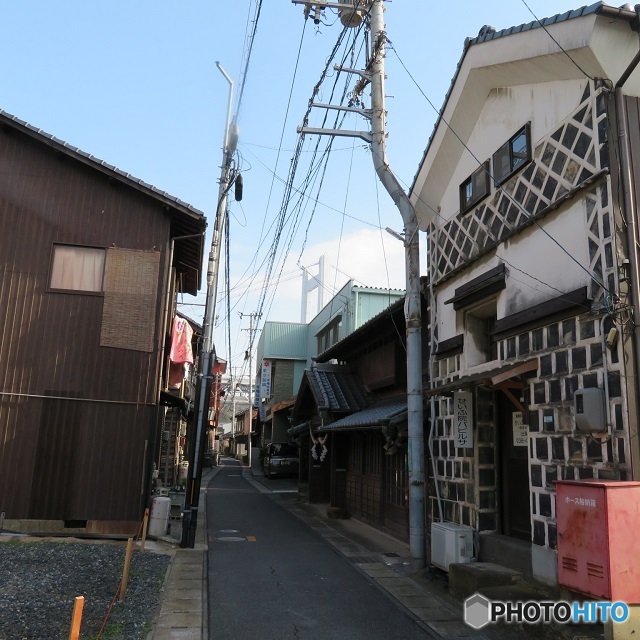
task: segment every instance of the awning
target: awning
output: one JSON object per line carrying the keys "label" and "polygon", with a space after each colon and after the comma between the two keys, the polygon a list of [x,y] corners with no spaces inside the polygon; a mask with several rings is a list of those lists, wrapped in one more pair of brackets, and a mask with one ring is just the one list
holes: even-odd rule
{"label": "awning", "polygon": [[367,408],[328,424],[318,427],[319,432],[365,430],[378,430],[382,427],[406,415],[407,409],[407,400],[405,395],[398,397],[381,401]]}
{"label": "awning", "polygon": [[188,403],[186,399],[177,395],[171,393],[167,391],[162,390],[160,393],[160,405],[163,406],[176,407],[180,409],[182,414],[186,417],[188,409]]}
{"label": "awning", "polygon": [[428,390],[425,395],[428,397],[446,395],[454,391],[482,384],[488,386],[499,388],[505,382],[528,372],[537,371],[538,367],[538,358],[534,358],[527,361],[507,364],[502,366],[461,377],[456,380],[436,388]]}

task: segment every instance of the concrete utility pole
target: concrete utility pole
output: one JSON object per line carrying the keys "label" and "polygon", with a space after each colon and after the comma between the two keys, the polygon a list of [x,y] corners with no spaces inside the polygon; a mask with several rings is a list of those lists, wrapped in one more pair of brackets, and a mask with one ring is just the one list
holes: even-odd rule
{"label": "concrete utility pole", "polygon": [[219,188],[212,240],[208,261],[206,302],[203,323],[203,344],[198,375],[199,380],[196,396],[196,414],[189,445],[189,464],[182,520],[181,548],[194,548],[202,470],[203,447],[207,434],[205,426],[209,411],[209,400],[213,374],[214,355],[213,334],[221,244],[223,236],[227,204],[227,195],[230,187],[232,158],[237,144],[237,131],[231,131],[231,109],[233,97],[233,82],[218,61],[216,65],[229,84],[229,92],[226,124],[223,145],[223,159],[219,183]]}
{"label": "concrete utility pole", "polygon": [[383,0],[354,0],[350,2],[311,2],[304,0],[291,0],[295,4],[305,4],[305,18],[314,10],[314,21],[319,18],[320,13],[325,7],[338,8],[341,22],[345,26],[357,26],[364,20],[368,21],[371,43],[367,68],[363,71],[339,67],[335,69],[359,75],[361,79],[356,87],[358,91],[363,90],[367,83],[371,83],[371,109],[316,104],[312,106],[360,113],[371,122],[371,132],[321,129],[306,127],[297,128],[300,133],[337,136],[358,137],[370,143],[376,173],[401,213],[404,225],[406,278],[405,313],[407,337],[407,389],[410,545],[415,565],[422,568],[425,564],[425,494],[422,363],[422,333],[418,223],[413,206],[389,166],[386,155],[385,68],[386,33],[384,27],[384,9]]}
{"label": "concrete utility pole", "polygon": [[254,319],[259,319],[263,314],[255,312],[250,314],[246,314],[238,313],[242,319],[246,315],[248,315],[250,322],[250,329],[242,329],[245,331],[249,331],[249,337],[250,335],[248,352],[249,366],[249,431],[247,439],[247,456],[249,469],[251,467],[252,462],[251,443],[251,436],[253,429],[253,419],[254,395],[251,390],[255,388],[255,393],[257,398],[257,389],[252,382],[255,378],[252,369],[253,334],[256,329],[254,327]]}

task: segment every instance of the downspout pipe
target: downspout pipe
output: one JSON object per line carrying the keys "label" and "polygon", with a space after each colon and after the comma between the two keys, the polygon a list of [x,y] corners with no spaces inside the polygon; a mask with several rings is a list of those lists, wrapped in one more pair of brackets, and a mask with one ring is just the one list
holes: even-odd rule
{"label": "downspout pipe", "polygon": [[400,211],[404,223],[406,284],[405,304],[407,367],[408,453],[409,477],[409,531],[411,555],[417,568],[425,567],[425,492],[422,359],[422,333],[419,255],[419,232],[417,219],[414,208],[389,166],[386,158],[385,97],[385,40],[383,0],[373,0],[370,13],[371,47],[370,69],[371,77],[371,103],[372,111],[371,126],[373,163],[378,177]]}
{"label": "downspout pipe", "polygon": [[[620,178],[622,185],[624,209],[624,216],[627,226],[627,248],[629,256],[629,276],[634,323],[632,338],[636,376],[640,366],[640,260],[638,256],[638,237],[637,206],[631,162],[631,145],[627,120],[627,107],[622,88],[640,62],[640,50],[638,52],[615,84],[615,103],[620,163]],[[632,444],[631,467],[633,480],[638,480],[640,476],[640,455],[637,444],[638,437],[637,414],[640,403],[640,391],[637,384],[634,383],[636,416],[629,416],[629,439]],[[640,27],[640,16],[636,7],[636,19],[629,25],[638,34]]]}
{"label": "downspout pipe", "polygon": [[[628,117],[626,103],[622,88],[640,62],[640,50],[628,66],[615,85],[615,107],[617,119],[617,127],[619,154],[619,168],[623,194],[624,215],[627,226],[627,240],[629,260],[629,276],[632,307],[634,320],[632,337],[635,366],[635,376],[640,369],[640,262],[638,250],[637,207],[632,169],[630,140],[628,126]],[[638,471],[640,463],[632,454],[632,473],[634,479],[638,479]],[[638,386],[634,384],[636,412],[640,404],[640,394]],[[637,434],[636,420],[630,416],[630,429],[635,429]],[[630,440],[634,440],[633,433],[629,433]]]}

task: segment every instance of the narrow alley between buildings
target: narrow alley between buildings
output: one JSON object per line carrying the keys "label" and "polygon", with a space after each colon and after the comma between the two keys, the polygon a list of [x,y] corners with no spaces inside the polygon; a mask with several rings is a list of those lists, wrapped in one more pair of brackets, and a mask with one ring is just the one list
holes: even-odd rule
{"label": "narrow alley between buildings", "polygon": [[[223,458],[223,466],[209,483],[206,501],[207,515],[209,612],[209,638],[262,639],[274,640],[295,638],[321,640],[350,638],[356,640],[428,638],[432,636],[417,618],[394,602],[366,572],[374,558],[352,558],[353,564],[328,543],[329,528],[321,525],[311,528],[278,503],[288,501],[284,494],[260,491],[258,483],[243,472],[239,462]],[[389,571],[381,564],[381,571]]]}

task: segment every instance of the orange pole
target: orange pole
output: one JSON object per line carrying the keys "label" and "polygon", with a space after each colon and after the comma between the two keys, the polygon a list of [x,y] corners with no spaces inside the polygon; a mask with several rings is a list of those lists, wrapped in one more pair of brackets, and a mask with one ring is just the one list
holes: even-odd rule
{"label": "orange pole", "polygon": [[70,632],[69,635],[69,640],[79,640],[80,630],[81,625],[83,608],[84,604],[84,596],[79,596],[75,598],[73,613]]}
{"label": "orange pole", "polygon": [[141,541],[141,551],[144,551],[145,544],[149,517],[149,511],[148,507],[145,511],[143,521],[143,527]]}

